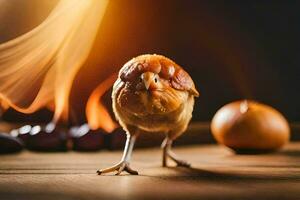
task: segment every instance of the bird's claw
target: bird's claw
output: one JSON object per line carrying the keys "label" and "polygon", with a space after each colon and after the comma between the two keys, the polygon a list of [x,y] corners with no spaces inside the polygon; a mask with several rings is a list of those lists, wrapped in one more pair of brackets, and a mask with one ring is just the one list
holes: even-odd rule
{"label": "bird's claw", "polygon": [[130,174],[134,175],[138,175],[138,172],[130,168],[129,163],[125,161],[123,161],[118,164],[112,167],[106,169],[100,170],[97,171],[97,174],[100,175],[104,173],[108,173],[116,170],[118,172],[114,175],[119,175],[124,171],[128,172]]}
{"label": "bird's claw", "polygon": [[178,167],[183,167],[190,168],[191,166],[192,165],[188,162],[184,160],[182,160],[178,158],[177,157],[173,152],[169,151],[167,154],[168,157],[176,163]]}
{"label": "bird's claw", "polygon": [[191,166],[191,164],[186,161],[182,160],[178,160],[176,161],[175,161],[178,167],[183,167],[190,168]]}

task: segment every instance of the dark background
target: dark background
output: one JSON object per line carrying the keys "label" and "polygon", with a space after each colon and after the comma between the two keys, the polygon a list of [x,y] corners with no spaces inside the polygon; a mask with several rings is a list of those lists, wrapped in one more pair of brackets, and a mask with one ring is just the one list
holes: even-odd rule
{"label": "dark background", "polygon": [[[247,98],[256,100],[270,105],[278,109],[292,122],[300,120],[300,86],[298,82],[300,75],[299,37],[300,33],[300,1],[226,1],[168,0],[157,1],[149,0],[111,0],[109,4],[92,51],[86,63],[77,76],[72,90],[72,94],[70,98],[72,114],[71,121],[75,123],[83,123],[85,119],[84,109],[87,98],[93,89],[110,74],[116,71],[126,62],[133,57],[145,53],[153,53],[162,54],[172,59],[182,66],[189,72],[201,94],[196,103],[193,120],[202,121],[209,121],[217,110],[223,105],[235,100]],[[26,1],[18,0],[11,0],[13,6],[6,7],[6,14],[5,23],[0,24],[0,41],[3,42],[13,38],[29,30],[40,23],[49,13],[57,0],[30,0]],[[4,116],[4,120],[39,120],[46,121],[51,119],[51,114],[45,111],[29,116],[22,115],[10,110]],[[110,104],[109,94],[105,98],[106,104]],[[105,66],[106,70],[99,69]]]}

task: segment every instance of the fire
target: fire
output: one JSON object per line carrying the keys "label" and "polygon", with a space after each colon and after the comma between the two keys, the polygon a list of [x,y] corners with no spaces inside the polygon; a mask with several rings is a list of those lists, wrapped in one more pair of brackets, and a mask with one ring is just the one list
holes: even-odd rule
{"label": "fire", "polygon": [[[42,23],[32,30],[14,39],[0,45],[0,102],[4,105],[8,105],[21,112],[26,113],[30,113],[34,112],[42,107],[54,107],[54,122],[61,118],[64,113],[68,113],[68,100],[72,84],[77,73],[89,55],[93,43],[99,26],[101,22],[109,0],[60,0],[56,6],[50,14]],[[91,96],[87,109],[91,126],[96,127],[102,126],[109,132],[115,127],[103,105],[96,102],[111,83],[112,79],[109,79],[99,86]],[[106,122],[99,121],[99,126],[96,122],[99,118],[99,113]],[[96,110],[90,110],[95,106]],[[1,5],[5,2],[0,1]]]}
{"label": "fire", "polygon": [[118,74],[114,74],[98,85],[98,87],[93,91],[88,100],[86,108],[86,114],[88,122],[90,128],[96,130],[94,129],[103,128],[106,132],[111,132],[115,129],[117,125],[115,123],[111,118],[105,107],[99,102],[101,97],[112,85],[115,80],[116,80]]}

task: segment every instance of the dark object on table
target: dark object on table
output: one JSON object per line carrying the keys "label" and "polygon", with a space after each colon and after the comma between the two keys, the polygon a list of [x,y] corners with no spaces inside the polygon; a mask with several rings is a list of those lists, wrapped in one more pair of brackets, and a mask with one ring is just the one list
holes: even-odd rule
{"label": "dark object on table", "polygon": [[21,140],[10,135],[5,133],[0,133],[0,154],[4,154],[20,152],[23,148],[23,144]]}
{"label": "dark object on table", "polygon": [[104,148],[104,132],[101,130],[91,130],[88,124],[84,124],[78,127],[74,127],[70,129],[69,134],[72,140],[73,144],[73,150],[80,151],[94,151],[99,150]]}
{"label": "dark object on table", "polygon": [[53,123],[50,123],[44,126],[36,125],[34,126],[26,125],[18,129],[12,130],[11,133],[12,135],[17,137],[23,140],[25,145],[27,149],[35,151],[43,151],[47,152],[60,151],[66,151],[67,149],[67,138],[65,132],[63,131]]}
{"label": "dark object on table", "polygon": [[120,127],[118,127],[111,133],[105,134],[105,138],[104,136],[106,148],[110,150],[115,150],[122,149],[124,147],[126,139],[126,134],[124,130]]}
{"label": "dark object on table", "polygon": [[26,144],[28,139],[29,139],[30,135],[30,130],[31,132],[32,126],[30,125],[25,125],[21,127],[20,128],[11,130],[10,135],[14,137],[16,137],[22,140],[24,144]]}

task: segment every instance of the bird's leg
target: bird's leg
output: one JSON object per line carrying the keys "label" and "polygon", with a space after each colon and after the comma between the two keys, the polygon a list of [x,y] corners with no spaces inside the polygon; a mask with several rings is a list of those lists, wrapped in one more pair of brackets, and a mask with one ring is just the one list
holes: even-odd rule
{"label": "bird's leg", "polygon": [[117,171],[116,175],[122,174],[120,173],[123,171],[125,171],[133,175],[138,175],[138,172],[130,168],[129,164],[131,157],[132,152],[137,136],[137,134],[133,135],[129,135],[128,133],[123,155],[121,161],[117,164],[111,167],[103,169],[97,171],[98,175],[100,175],[104,173],[107,173],[112,172],[116,170]]}
{"label": "bird's leg", "polygon": [[178,167],[179,166],[186,167],[190,167],[190,164],[187,162],[178,158],[176,154],[171,150],[173,140],[167,137],[166,137],[161,146],[163,150],[162,166],[165,167],[167,167],[167,159],[168,157],[176,163]]}
{"label": "bird's leg", "polygon": [[163,151],[162,164],[163,167],[167,167],[167,154],[169,153],[166,153],[170,150],[171,144],[166,144],[170,142],[169,141],[167,137],[166,137],[163,142],[162,141],[161,147]]}

